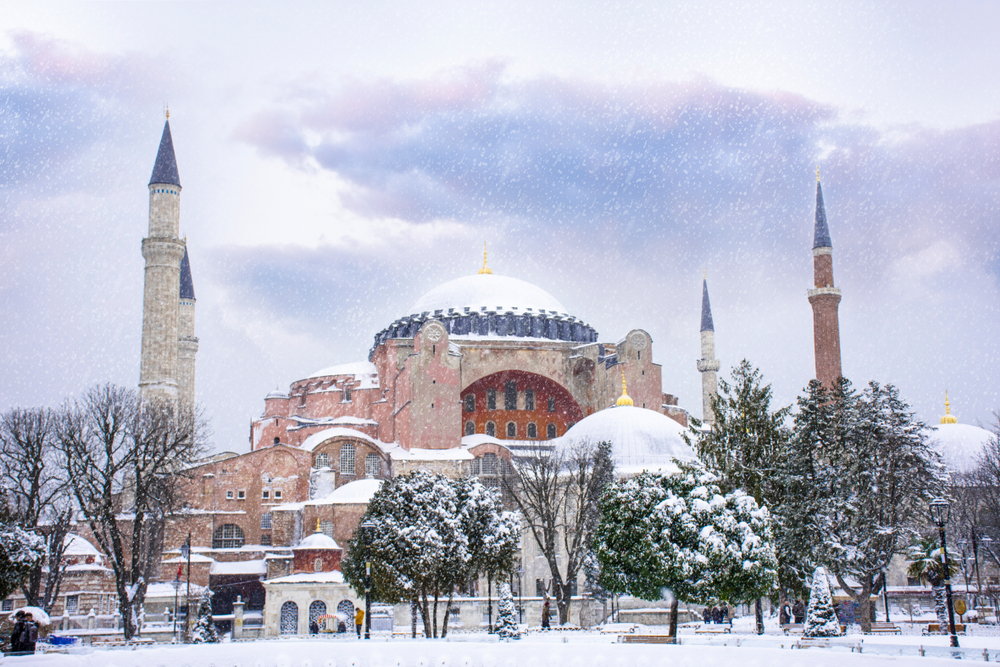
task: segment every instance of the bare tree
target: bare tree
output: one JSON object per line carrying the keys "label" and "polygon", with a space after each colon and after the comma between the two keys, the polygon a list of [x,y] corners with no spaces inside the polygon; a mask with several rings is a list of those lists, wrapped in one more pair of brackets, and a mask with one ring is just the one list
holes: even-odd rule
{"label": "bare tree", "polygon": [[59,441],[66,457],[71,489],[98,545],[105,554],[114,573],[126,640],[141,632],[143,602],[149,575],[155,571],[166,518],[176,506],[178,489],[187,465],[202,453],[203,421],[191,411],[177,411],[173,405],[142,401],[137,391],[105,384],[88,390],[80,400],[66,405],[58,422]]}
{"label": "bare tree", "polygon": [[[504,477],[503,483],[523,517],[549,567],[561,625],[568,622],[572,590],[591,550],[592,539],[597,526],[598,508],[601,491],[611,478],[611,465],[604,449],[592,443],[582,443],[566,450],[550,452],[540,446],[514,463],[513,473]],[[557,555],[565,558],[565,569],[560,571]]]}
{"label": "bare tree", "polygon": [[35,565],[21,586],[28,605],[37,606],[48,612],[58,595],[65,570],[63,556],[73,515],[67,484],[67,476],[57,443],[56,432],[56,414],[48,408],[14,408],[0,415],[0,479],[8,504],[8,511],[20,526],[39,535],[45,542],[45,557]]}

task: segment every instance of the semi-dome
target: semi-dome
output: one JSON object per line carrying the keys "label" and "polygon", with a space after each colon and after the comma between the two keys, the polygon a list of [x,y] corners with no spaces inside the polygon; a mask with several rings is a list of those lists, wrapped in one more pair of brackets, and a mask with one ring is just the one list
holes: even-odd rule
{"label": "semi-dome", "polygon": [[442,322],[451,336],[485,338],[531,338],[590,343],[598,340],[597,332],[583,321],[569,314],[564,306],[548,292],[530,283],[515,278],[483,272],[449,281],[424,294],[409,308],[407,314],[394,322],[376,335],[372,351],[388,339],[413,337],[425,322],[435,320]]}
{"label": "semi-dome", "polygon": [[931,428],[930,441],[940,454],[949,468],[955,471],[964,472],[972,469],[976,465],[976,461],[986,444],[997,436],[990,431],[979,427],[967,424],[945,422]]}
{"label": "semi-dome", "polygon": [[623,474],[633,474],[645,471],[673,472],[678,470],[677,462],[694,460],[696,456],[693,450],[684,440],[682,435],[686,429],[674,420],[656,411],[626,404],[607,408],[585,418],[572,427],[556,444],[557,451],[569,452],[580,446],[594,446],[603,440],[612,443],[612,457],[616,473]]}

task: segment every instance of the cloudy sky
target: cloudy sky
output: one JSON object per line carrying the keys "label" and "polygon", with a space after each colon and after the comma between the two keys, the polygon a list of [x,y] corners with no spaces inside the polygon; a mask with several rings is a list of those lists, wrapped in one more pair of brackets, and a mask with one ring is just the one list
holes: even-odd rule
{"label": "cloudy sky", "polygon": [[198,300],[198,397],[211,417],[218,449],[246,450],[249,419],[261,413],[264,394],[328,365],[364,359],[375,334],[436,284],[476,271],[486,241],[494,271],[538,284],[613,343],[635,326],[651,333],[665,389],[700,416],[698,328],[702,269],[707,268],[722,368],[746,358],[761,368],[782,404],[791,403],[813,374],[811,311],[808,302],[816,165],[821,167],[839,287],[844,373],[856,383],[893,382],[922,418],[937,422],[947,388],[959,421],[989,423],[1000,404],[1000,257],[1000,73],[995,54],[1000,4],[989,2],[696,2],[364,2],[350,3],[4,3],[0,50],[0,288],[2,304],[0,407],[54,405],[97,382],[138,382],[143,268],[139,245],[147,230],[148,182],[162,127],[164,103],[168,103],[183,191],[180,225],[188,240]]}

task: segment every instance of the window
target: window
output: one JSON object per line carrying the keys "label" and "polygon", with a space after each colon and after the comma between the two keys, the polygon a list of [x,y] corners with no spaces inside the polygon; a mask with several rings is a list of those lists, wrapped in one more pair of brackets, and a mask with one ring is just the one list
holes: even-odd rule
{"label": "window", "polygon": [[78,605],[79,599],[78,595],[66,595],[65,613],[68,615],[74,615],[78,613]]}
{"label": "window", "polygon": [[270,534],[262,534],[260,538],[260,544],[263,546],[272,546],[272,538]]}
{"label": "window", "polygon": [[341,447],[341,460],[340,465],[342,475],[355,475],[355,445],[352,443],[344,443]]}
{"label": "window", "polygon": [[285,601],[282,606],[280,612],[279,631],[282,635],[298,633],[298,607],[294,601]]}
{"label": "window", "polygon": [[344,390],[344,402],[352,402],[352,387],[345,385]]}
{"label": "window", "polygon": [[472,392],[466,395],[464,402],[464,410],[467,412],[475,412],[475,396]]}
{"label": "window", "polygon": [[316,468],[320,468],[329,467],[329,454],[324,452],[319,454],[316,456],[315,465]]}
{"label": "window", "polygon": [[536,578],[536,597],[544,597],[547,590],[547,587],[543,579],[539,578]]}
{"label": "window", "polygon": [[547,435],[547,439],[553,439],[557,437],[557,429],[555,424],[549,423],[546,428]]}
{"label": "window", "polygon": [[535,410],[535,400],[534,393],[532,389],[525,389],[525,410],[531,411]]}
{"label": "window", "polygon": [[365,456],[365,473],[367,477],[374,477],[378,475],[380,471],[380,464],[378,454],[370,453]]}
{"label": "window", "polygon": [[464,435],[473,435],[475,432],[475,426],[474,422],[470,420],[466,422],[465,426]]}
{"label": "window", "polygon": [[527,438],[532,439],[537,438],[537,426],[534,422],[527,424]]}
{"label": "window", "polygon": [[272,530],[272,514],[269,512],[261,514],[261,530]]}
{"label": "window", "polygon": [[282,497],[282,491],[279,489],[275,490],[274,491],[274,499],[279,501]]}
{"label": "window", "polygon": [[479,476],[481,473],[481,458],[477,458],[473,459],[471,466],[471,472],[472,476]]}
{"label": "window", "polygon": [[517,410],[517,392],[516,383],[513,381],[508,381],[505,383],[504,396],[504,400],[505,410]]}
{"label": "window", "polygon": [[499,471],[498,455],[491,453],[487,453],[482,456],[482,470],[481,474],[485,476],[496,476]]}
{"label": "window", "polygon": [[238,490],[237,493],[237,499],[241,500],[245,500],[246,496],[246,491],[244,490]]}
{"label": "window", "polygon": [[228,490],[226,493],[226,498],[229,499],[233,499],[234,497],[234,493],[232,490]]}
{"label": "window", "polygon": [[2,604],[0,604],[0,611],[7,612],[13,611],[13,600],[8,599],[2,601]]}
{"label": "window", "polygon": [[270,491],[268,490],[263,490],[262,493],[262,499],[265,500],[269,500],[270,498]]}
{"label": "window", "polygon": [[315,572],[321,572],[323,569],[323,562],[321,557],[316,557],[313,564]]}
{"label": "window", "polygon": [[549,396],[547,402],[547,410],[551,413],[555,412],[555,396]]}
{"label": "window", "polygon": [[516,438],[516,424],[513,422],[508,422],[506,426],[506,434],[507,438]]}
{"label": "window", "polygon": [[488,436],[495,437],[496,433],[496,427],[494,422],[491,421],[486,423],[486,433]]}
{"label": "window", "polygon": [[323,623],[320,622],[320,618],[327,614],[327,607],[325,602],[321,600],[316,600],[311,603],[309,609],[309,619],[310,623],[317,622],[322,627]]}
{"label": "window", "polygon": [[244,544],[244,534],[241,528],[234,524],[226,524],[216,529],[213,538],[213,549],[236,549],[241,548]]}
{"label": "window", "polygon": [[331,538],[335,537],[334,536],[334,525],[332,521],[326,520],[328,521],[321,521],[319,526],[320,532],[326,535]]}
{"label": "window", "polygon": [[487,391],[487,410],[496,410],[496,389],[490,387]]}

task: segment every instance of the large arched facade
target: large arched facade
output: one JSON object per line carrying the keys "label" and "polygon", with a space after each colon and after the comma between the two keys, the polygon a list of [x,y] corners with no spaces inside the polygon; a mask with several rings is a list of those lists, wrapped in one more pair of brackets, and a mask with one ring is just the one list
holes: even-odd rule
{"label": "large arched facade", "polygon": [[495,373],[480,379],[465,388],[461,394],[463,435],[484,434],[503,440],[545,440],[563,435],[568,428],[583,418],[583,411],[567,390],[557,383],[541,375],[519,370],[510,370]]}

